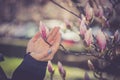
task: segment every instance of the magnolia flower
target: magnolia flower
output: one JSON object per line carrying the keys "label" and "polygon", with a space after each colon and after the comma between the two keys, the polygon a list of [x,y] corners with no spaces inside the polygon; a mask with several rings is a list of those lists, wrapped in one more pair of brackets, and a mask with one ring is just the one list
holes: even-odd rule
{"label": "magnolia flower", "polygon": [[84,80],[90,80],[90,78],[87,72],[85,72],[84,76]]}
{"label": "magnolia flower", "polygon": [[86,21],[86,19],[84,15],[85,14],[81,14],[81,17],[83,21]]}
{"label": "magnolia flower", "polygon": [[85,20],[82,20],[80,26],[80,35],[84,36],[87,30],[87,28],[85,24]]}
{"label": "magnolia flower", "polygon": [[58,62],[58,69],[60,74],[63,79],[64,80],[65,80],[66,75],[66,71],[63,67],[61,62]]}
{"label": "magnolia flower", "polygon": [[47,38],[46,27],[40,20],[39,32],[40,30],[41,36],[44,40],[45,39]]}
{"label": "magnolia flower", "polygon": [[99,12],[98,14],[100,14],[98,16],[102,18],[104,14],[103,9],[101,6],[98,6],[99,10],[98,8]]}
{"label": "magnolia flower", "polygon": [[94,1],[93,3],[93,7],[94,15],[98,17],[99,15],[99,10]]}
{"label": "magnolia flower", "polygon": [[88,20],[88,21],[92,19],[93,15],[94,14],[93,9],[88,2],[85,8],[86,19]]}
{"label": "magnolia flower", "polygon": [[103,9],[99,4],[97,8],[95,5],[94,10],[95,17],[96,16],[102,18],[103,14],[104,15]]}
{"label": "magnolia flower", "polygon": [[93,64],[89,59],[88,62],[88,67],[92,70],[94,70],[95,69]]}
{"label": "magnolia flower", "polygon": [[52,65],[51,61],[48,61],[48,66],[47,64],[48,70],[51,74],[54,74],[54,69]]}
{"label": "magnolia flower", "polygon": [[84,39],[87,45],[90,46],[90,45],[93,41],[92,30],[90,27],[88,31],[87,29],[87,33],[86,31],[84,38],[85,37]]}
{"label": "magnolia flower", "polygon": [[115,41],[119,41],[120,38],[119,34],[120,34],[118,30],[116,30],[115,34],[114,32],[114,37]]}
{"label": "magnolia flower", "polygon": [[96,38],[101,51],[103,51],[105,49],[106,45],[106,38],[104,34],[101,30],[98,30],[98,32]]}

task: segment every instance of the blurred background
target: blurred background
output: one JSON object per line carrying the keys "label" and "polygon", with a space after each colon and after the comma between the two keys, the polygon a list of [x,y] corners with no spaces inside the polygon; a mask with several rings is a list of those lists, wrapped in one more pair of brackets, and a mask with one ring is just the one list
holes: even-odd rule
{"label": "blurred background", "polygon": [[[0,0],[0,53],[4,55],[4,61],[0,62],[0,66],[2,67],[6,74],[9,78],[11,77],[13,72],[16,68],[21,62],[26,52],[26,46],[29,39],[34,36],[34,35],[39,29],[39,22],[41,21],[50,29],[51,29],[55,26],[59,26],[61,28],[62,38],[63,39],[62,43],[65,47],[66,49],[76,51],[80,51],[84,49],[84,47],[82,44],[82,42],[78,34],[79,32],[79,22],[78,18],[66,11],[57,6],[50,1],[48,0]],[[67,80],[82,80],[86,69],[88,71],[90,76],[92,79],[93,80],[94,78],[91,71],[88,70],[88,68],[86,60],[90,59],[91,57],[84,56],[66,55],[58,51],[58,54],[55,55],[55,57],[52,62],[54,63],[55,70],[55,75],[57,76],[55,80],[59,80],[59,76],[60,76],[57,70],[57,65],[55,64],[59,61],[61,61],[65,67],[65,68],[67,72]],[[78,15],[80,15],[81,14],[77,5],[85,6],[85,4],[87,0],[55,0],[55,1],[69,10],[70,10]],[[117,16],[118,18],[116,19],[114,15],[114,19],[112,16],[111,21],[112,22],[112,20],[116,22],[116,23],[111,23],[110,29],[113,32],[120,27],[119,23],[120,16]],[[48,80],[49,76],[49,75],[48,71],[45,80]],[[120,7],[119,6],[116,8],[114,8],[118,11],[120,11]],[[116,15],[118,15],[120,12],[116,12],[118,13]],[[78,41],[79,41],[79,43],[75,43]],[[72,30],[73,32],[70,31]]]}

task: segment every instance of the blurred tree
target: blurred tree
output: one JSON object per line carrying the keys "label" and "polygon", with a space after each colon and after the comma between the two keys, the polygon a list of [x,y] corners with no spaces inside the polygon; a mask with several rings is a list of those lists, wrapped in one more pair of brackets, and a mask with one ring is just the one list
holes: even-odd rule
{"label": "blurred tree", "polygon": [[8,22],[12,21],[15,16],[16,10],[16,1],[14,0],[0,0],[0,22]]}

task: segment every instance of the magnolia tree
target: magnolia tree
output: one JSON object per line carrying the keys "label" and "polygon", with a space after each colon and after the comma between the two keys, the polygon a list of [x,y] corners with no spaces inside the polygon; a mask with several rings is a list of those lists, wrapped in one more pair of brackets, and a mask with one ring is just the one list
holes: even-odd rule
{"label": "magnolia tree", "polygon": [[[110,24],[111,22],[109,16],[113,13],[115,5],[115,4],[119,3],[119,0],[105,0],[107,1],[101,0],[97,0],[95,1],[91,0],[87,0],[85,6],[83,7],[82,8],[80,16],[77,15],[73,12],[65,8],[54,1],[52,0],[50,0],[51,2],[65,10],[78,17],[79,28],[77,28],[79,32],[78,34],[81,39],[82,39],[84,46],[89,49],[87,49],[83,52],[74,51],[70,51],[66,49],[65,49],[64,45],[60,44],[60,47],[63,49],[60,49],[63,53],[69,55],[69,54],[78,55],[83,55],[95,57],[93,59],[89,60],[88,61],[88,67],[92,70],[95,77],[96,78],[99,80],[110,80],[109,78],[104,75],[113,75],[112,80],[120,80],[116,78],[120,76],[120,31],[118,30],[117,30],[114,32],[109,32]],[[47,32],[50,32],[42,22],[40,22],[40,29],[41,35],[46,42],[50,45],[52,45],[46,41]],[[65,80],[66,78],[66,71],[63,67],[61,62],[58,62],[58,69],[61,76],[62,80]],[[50,73],[50,80],[53,80],[53,76],[55,72],[54,68],[53,68],[51,63],[49,60],[48,65],[48,70]],[[97,30],[96,29],[96,34],[93,33],[93,29],[91,26],[96,22],[100,24],[96,24],[101,27]],[[85,76],[85,80],[90,80],[89,76],[88,75],[86,71]],[[71,0],[74,2],[81,1],[79,0]],[[69,23],[67,25],[71,26]],[[105,10],[107,9],[108,11]]]}

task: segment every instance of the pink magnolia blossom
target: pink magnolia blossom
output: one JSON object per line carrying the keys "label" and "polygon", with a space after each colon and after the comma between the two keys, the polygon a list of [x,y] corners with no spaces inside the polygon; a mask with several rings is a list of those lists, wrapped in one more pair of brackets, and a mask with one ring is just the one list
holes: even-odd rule
{"label": "pink magnolia blossom", "polygon": [[101,6],[97,6],[99,7],[98,11],[99,9],[99,17],[103,17],[104,14],[103,9]]}
{"label": "pink magnolia blossom", "polygon": [[100,6],[98,6],[98,10],[99,10],[98,14],[100,14],[98,16],[102,19],[106,21],[107,20],[105,16],[104,17],[104,12],[102,7]]}
{"label": "pink magnolia blossom", "polygon": [[99,10],[94,1],[93,4],[94,2],[93,7],[94,15],[98,17],[99,15]]}
{"label": "pink magnolia blossom", "polygon": [[98,30],[98,32],[96,38],[99,46],[102,51],[105,49],[106,45],[106,38],[104,34],[101,30]]}
{"label": "pink magnolia blossom", "polygon": [[99,5],[97,8],[95,5],[94,12],[95,16],[102,18],[103,14],[104,16],[103,8]]}
{"label": "pink magnolia blossom", "polygon": [[88,2],[85,8],[86,19],[88,20],[88,21],[92,19],[93,15],[94,14],[93,9]]}
{"label": "pink magnolia blossom", "polygon": [[89,61],[88,59],[88,67],[92,70],[94,70],[95,69],[93,64],[90,59]]}
{"label": "pink magnolia blossom", "polygon": [[47,64],[48,70],[52,75],[54,73],[54,69],[51,62],[52,61],[48,61],[48,66]]}
{"label": "pink magnolia blossom", "polygon": [[93,41],[92,30],[90,27],[88,31],[87,29],[87,32],[85,34],[85,38],[84,39],[87,45],[90,46],[90,45]]}
{"label": "pink magnolia blossom", "polygon": [[81,21],[80,28],[80,35],[84,36],[87,30],[87,28],[85,24],[85,20],[84,19]]}
{"label": "pink magnolia blossom", "polygon": [[63,67],[61,62],[58,62],[58,69],[60,74],[63,79],[65,79],[66,75],[66,71]]}
{"label": "pink magnolia blossom", "polygon": [[114,32],[114,37],[115,41],[118,41],[119,39],[119,31],[117,29],[115,33]]}
{"label": "pink magnolia blossom", "polygon": [[39,27],[40,33],[43,39],[46,39],[47,38],[46,27],[40,20],[40,26]]}

